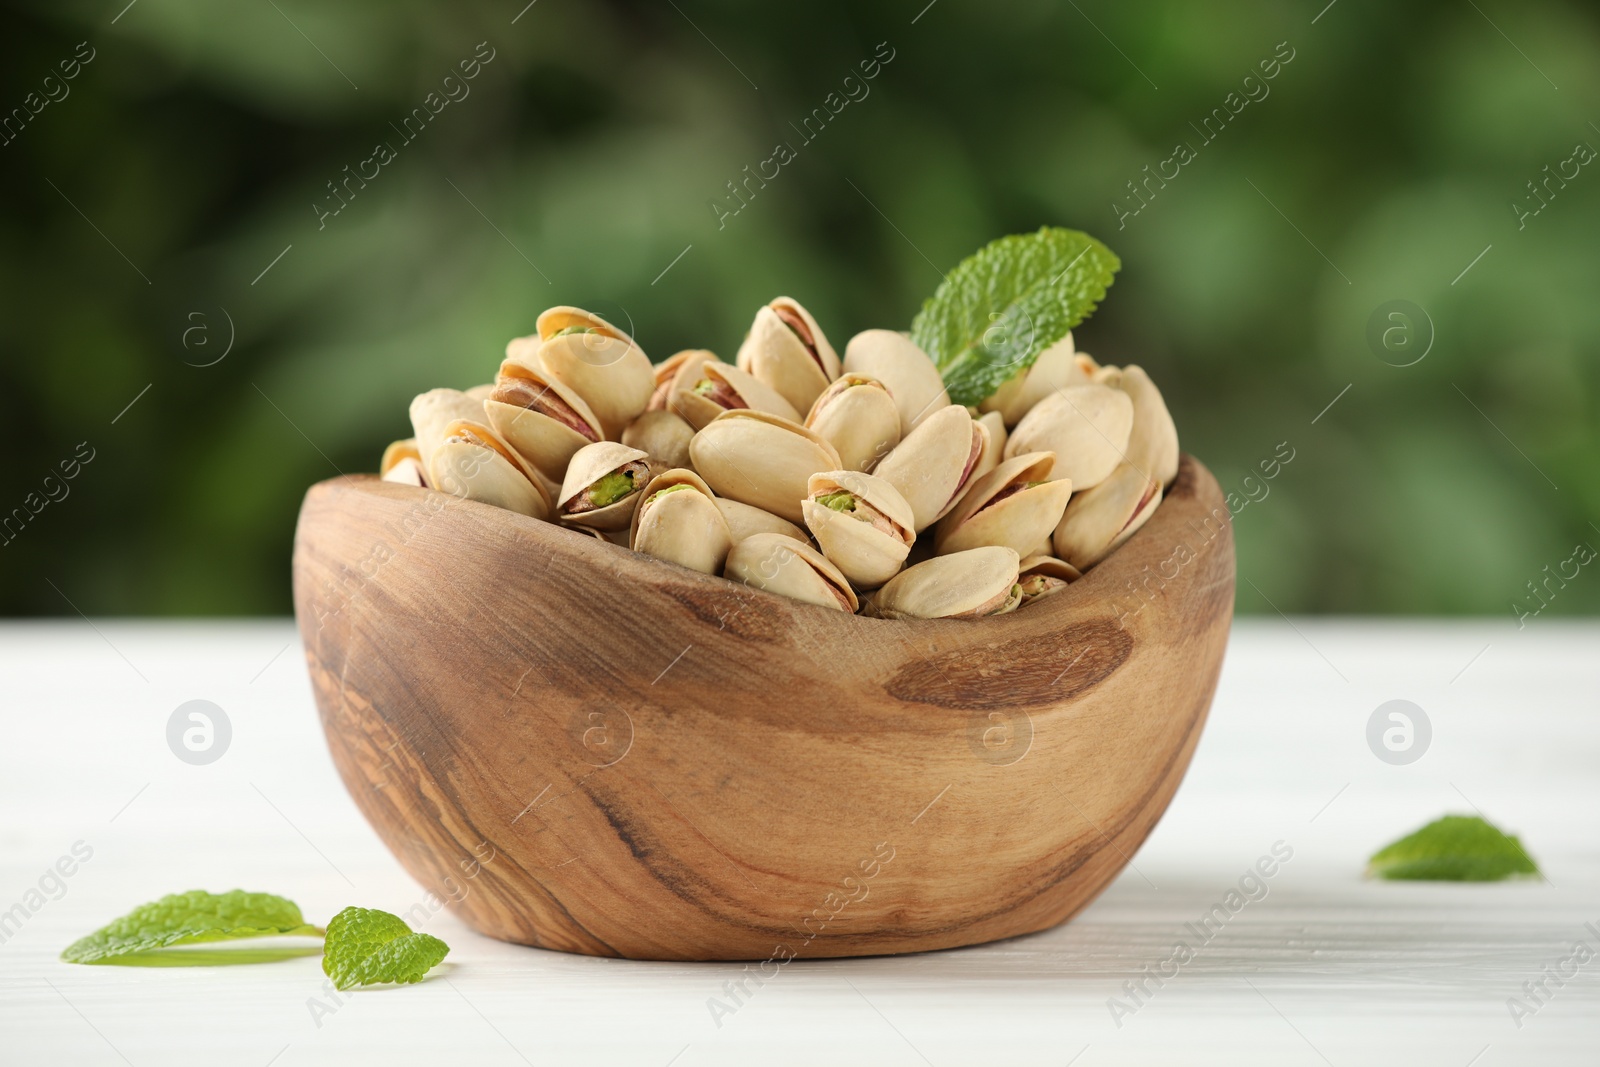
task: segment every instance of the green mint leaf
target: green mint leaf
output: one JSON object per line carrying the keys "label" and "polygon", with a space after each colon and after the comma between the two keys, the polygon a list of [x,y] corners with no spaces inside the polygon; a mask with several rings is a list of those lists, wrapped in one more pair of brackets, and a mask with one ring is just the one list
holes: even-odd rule
{"label": "green mint leaf", "polygon": [[975,405],[992,395],[999,386],[1031,365],[1039,354],[1090,315],[1104,295],[1121,263],[1117,256],[1097,240],[1079,231],[1046,227],[1033,234],[1007,236],[994,241],[956,265],[911,323],[910,338],[935,361],[953,403]]}
{"label": "green mint leaf", "polygon": [[381,910],[347,907],[328,923],[323,969],[340,991],[354,986],[387,983],[416,983],[448,954],[449,948],[442,940],[424,933],[414,933],[401,918]]}
{"label": "green mint leaf", "polygon": [[1495,881],[1514,875],[1538,875],[1538,869],[1515,836],[1507,835],[1478,816],[1447,815],[1379,850],[1369,861],[1367,875],[1391,879],[1446,881]]}
{"label": "green mint leaf", "polygon": [[[67,962],[85,964],[139,961],[140,954],[181,945],[283,935],[321,936],[324,931],[305,922],[298,905],[280,896],[236,890],[220,894],[197,890],[168,896],[142,906],[67,947],[60,956]],[[216,962],[196,956],[194,963]],[[166,954],[176,961],[181,954]]]}

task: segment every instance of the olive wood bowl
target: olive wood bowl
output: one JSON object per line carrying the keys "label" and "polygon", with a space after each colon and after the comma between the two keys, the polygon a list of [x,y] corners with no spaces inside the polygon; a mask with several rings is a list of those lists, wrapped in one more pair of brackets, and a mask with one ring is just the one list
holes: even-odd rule
{"label": "olive wood bowl", "polygon": [[573,953],[661,960],[777,960],[897,953],[975,944],[1052,927],[1082,909],[1127,863],[1169,803],[1193,753],[1217,683],[1232,612],[1235,574],[1230,515],[1211,473],[1187,455],[1162,505],[1130,540],[1070,588],[1006,616],[973,621],[885,621],[819,608],[634,554],[621,547],[496,508],[361,476],[313,486],[300,513],[293,559],[294,596],[310,677],[333,759],[350,794],[404,867],[475,929],[494,938]]}

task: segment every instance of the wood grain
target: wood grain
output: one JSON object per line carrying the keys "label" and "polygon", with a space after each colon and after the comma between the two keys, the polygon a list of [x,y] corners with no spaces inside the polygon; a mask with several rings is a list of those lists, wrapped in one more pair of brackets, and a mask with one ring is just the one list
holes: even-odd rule
{"label": "wood grain", "polygon": [[1212,475],[1189,456],[1155,516],[1108,560],[1066,591],[1011,615],[980,621],[889,622],[827,611],[686,570],[501,510],[371,478],[336,479],[311,488],[301,512],[293,559],[296,609],[317,703],[335,763],[358,806],[407,869],[483,934],[551,949],[645,959],[775,959],[898,953],[979,943],[1054,926],[1088,904],[1127,862],[1166,807],[1191,757],[1214,692],[1232,612],[1235,558],[1227,507]]}

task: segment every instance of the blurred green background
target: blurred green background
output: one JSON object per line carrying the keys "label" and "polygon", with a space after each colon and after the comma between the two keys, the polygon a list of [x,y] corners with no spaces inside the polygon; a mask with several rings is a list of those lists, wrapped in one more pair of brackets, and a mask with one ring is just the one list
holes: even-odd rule
{"label": "blurred green background", "polygon": [[[1295,458],[1236,516],[1242,612],[1487,613],[1506,617],[1584,541],[1600,547],[1599,387],[1600,167],[1572,163],[1577,144],[1600,145],[1600,16],[1592,5],[1544,0],[1196,4],[1189,0],[816,3],[355,2],[332,5],[297,0],[76,0],[8,7],[3,48],[0,249],[0,413],[6,429],[0,513],[26,508],[0,548],[0,613],[288,613],[290,548],[299,498],[312,481],[374,467],[386,441],[407,434],[406,402],[423,388],[486,381],[504,345],[549,304],[577,303],[626,324],[654,358],[699,345],[731,357],[757,304],[783,292],[808,304],[838,346],[867,326],[904,328],[945,269],[993,237],[1053,223],[1090,230],[1122,255],[1124,267],[1100,312],[1077,332],[1080,347],[1109,362],[1141,362],[1163,387],[1184,443],[1233,491],[1286,441]],[[1404,368],[1379,359],[1366,337],[1373,310],[1394,299],[1422,306],[1436,334],[1425,359]],[[1183,141],[1198,152],[1135,216],[1129,186]],[[796,154],[735,216],[728,186],[782,142]],[[385,139],[399,151],[335,216],[330,189]],[[1600,608],[1600,566],[1548,594],[1547,616]],[[1262,61],[1294,55],[1207,144],[1203,119],[1262,86],[1243,81]],[[447,91],[455,94],[410,144],[395,127]],[[796,127],[848,91],[857,95],[808,140]],[[94,456],[69,483],[44,482],[83,442]],[[492,57],[471,81],[444,83],[473,52]],[[1564,167],[1537,216],[1528,184]],[[93,58],[62,80],[81,41]],[[860,62],[893,55],[864,81]]]}

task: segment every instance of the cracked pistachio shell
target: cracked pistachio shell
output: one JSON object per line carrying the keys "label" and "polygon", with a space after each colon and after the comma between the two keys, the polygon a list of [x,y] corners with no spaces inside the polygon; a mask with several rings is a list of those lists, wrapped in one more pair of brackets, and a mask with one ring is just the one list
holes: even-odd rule
{"label": "cracked pistachio shell", "polygon": [[1170,485],[1177,475],[1179,460],[1179,448],[1176,427],[1159,390],[1144,370],[1136,364],[1123,367],[1117,386],[1133,400],[1133,424],[1126,453],[1128,463],[1159,481],[1163,486]]}
{"label": "cracked pistachio shell", "polygon": [[1134,406],[1130,397],[1121,390],[1097,383],[1064,387],[1039,401],[1012,431],[1006,447],[1006,458],[1031,452],[1050,451],[1056,454],[1056,475],[1070,479],[1076,492],[1091,488],[1106,478],[1123,460],[1132,427]]}
{"label": "cracked pistachio shell", "polygon": [[550,520],[551,502],[545,490],[490,427],[478,420],[458,419],[448,425],[427,469],[429,484],[450,495],[491,505],[542,520]]}
{"label": "cracked pistachio shell", "polygon": [[679,351],[653,368],[654,386],[650,400],[647,406],[647,411],[667,410],[675,379],[686,363],[708,359],[717,359],[716,355],[708,350],[691,350]]}
{"label": "cracked pistachio shell", "polygon": [[463,392],[455,389],[439,388],[418,395],[411,402],[409,412],[420,462],[425,471],[429,467],[434,453],[443,441],[446,429],[453,422],[460,419],[483,421],[485,417],[485,404],[468,396]]}
{"label": "cracked pistachio shell", "polygon": [[[413,485],[425,485],[425,481],[412,480],[414,476],[418,478],[422,478],[421,456],[415,438],[396,440],[386,447],[380,461],[379,474],[383,479]],[[389,475],[403,467],[392,479]]]}
{"label": "cracked pistachio shell", "polygon": [[749,410],[729,410],[718,416],[695,435],[689,446],[694,467],[717,494],[766,510],[791,522],[803,521],[801,502],[805,497],[807,481],[814,473],[841,468],[838,453],[822,438],[802,426],[770,414]]}
{"label": "cracked pistachio shell", "polygon": [[972,418],[967,409],[959,405],[948,405],[922,421],[874,468],[874,474],[892,484],[912,508],[917,533],[931,525],[954,507],[963,489],[972,482],[972,474],[988,440],[988,428]]}
{"label": "cracked pistachio shell", "polygon": [[1055,554],[1081,571],[1089,569],[1122,543],[1147,521],[1159,504],[1162,496],[1160,483],[1129,464],[1122,464],[1107,478],[1091,489],[1074,495],[1053,535]]}
{"label": "cracked pistachio shell", "polygon": [[900,414],[886,387],[875,378],[847,371],[819,395],[806,418],[805,425],[830,442],[840,454],[843,467],[850,470],[869,471],[900,442]]}
{"label": "cracked pistachio shell", "polygon": [[1047,553],[1032,555],[1023,559],[1020,564],[1018,584],[1022,591],[1022,606],[1060,591],[1083,576],[1078,569],[1065,561]]}
{"label": "cracked pistachio shell", "polygon": [[[815,474],[808,480],[808,498],[802,504],[804,520],[825,556],[843,573],[853,586],[863,589],[876,588],[894,576],[902,568],[915,540],[911,507],[890,483],[875,476],[851,470],[839,470]],[[819,498],[838,491],[851,493],[860,502],[853,512],[838,511],[819,502]]]}
{"label": "cracked pistachio shell", "polygon": [[665,410],[646,410],[622,433],[622,444],[647,452],[654,463],[664,469],[686,467],[689,463],[688,445],[695,431],[688,423],[675,413]]}
{"label": "cracked pistachio shell", "polygon": [[535,366],[539,363],[539,351],[542,343],[539,334],[535,334],[514,338],[507,343],[505,350],[505,359],[512,359]]}
{"label": "cracked pistachio shell", "polygon": [[546,477],[559,484],[571,458],[582,446],[604,438],[598,418],[577,392],[544,370],[540,363],[507,358],[500,366],[494,394],[482,405],[492,427],[516,452]]}
{"label": "cracked pistachio shell", "polygon": [[631,522],[629,545],[634,551],[712,575],[721,571],[731,546],[731,539],[727,525],[715,503],[712,491],[698,475],[686,469],[673,469],[658,475],[645,487]]}
{"label": "cracked pistachio shell", "polygon": [[1049,394],[1067,386],[1086,383],[1090,377],[1077,360],[1071,332],[1044,350],[1029,367],[1002,384],[996,392],[978,407],[982,413],[998,412],[1008,427],[1014,427],[1032,407]]}
{"label": "cracked pistachio shell", "polygon": [[[800,423],[800,413],[780,393],[737,367],[714,359],[702,360],[697,372],[682,376],[679,380],[685,383],[684,388],[675,390],[669,401],[670,409],[685,419],[697,432],[718,416],[727,410],[751,410],[764,412],[795,423]],[[729,408],[694,390],[702,379],[718,384],[738,397],[743,406]]]}
{"label": "cracked pistachio shell", "polygon": [[736,364],[741,369],[780,393],[797,412],[808,411],[818,396],[841,372],[840,360],[810,312],[790,297],[777,297],[758,310],[748,334],[736,355]]}
{"label": "cracked pistachio shell", "polygon": [[755,533],[736,544],[728,555],[723,577],[772,593],[828,608],[854,613],[860,607],[855,592],[838,568],[808,543],[775,533]]}
{"label": "cracked pistachio shell", "polygon": [[976,420],[984,426],[988,433],[983,449],[973,470],[970,481],[974,483],[980,478],[996,468],[1003,456],[1008,439],[1008,432],[1003,417],[997,412],[986,412]]}
{"label": "cracked pistachio shell", "polygon": [[715,502],[728,525],[732,539],[735,544],[756,533],[774,533],[808,543],[809,539],[805,531],[797,525],[759,508],[723,497],[718,497]]}
{"label": "cracked pistachio shell", "polygon": [[[652,479],[648,452],[616,442],[604,441],[590,444],[581,449],[573,456],[556,499],[558,518],[563,522],[606,530],[615,530],[628,528],[645,483]],[[646,469],[642,475],[634,479],[634,490],[610,505],[589,511],[569,512],[569,505],[580,493],[602,477],[637,462],[644,462]]]}
{"label": "cracked pistachio shell", "polygon": [[874,329],[858,333],[848,343],[843,364],[843,371],[869,376],[882,382],[895,401],[900,417],[902,438],[925,419],[951,404],[940,374],[930,357],[904,335],[890,330]]}
{"label": "cracked pistachio shell", "polygon": [[978,618],[1012,611],[1020,604],[1021,593],[1017,584],[1020,560],[1014,549],[998,546],[987,546],[936,557],[907,568],[884,585],[872,599],[872,613],[880,618]]}
{"label": "cracked pistachio shell", "polygon": [[1102,365],[1091,372],[1089,379],[1090,383],[1106,385],[1118,389],[1122,374],[1122,369],[1114,365]]}
{"label": "cracked pistachio shell", "polygon": [[551,307],[539,316],[537,326],[541,342],[537,356],[544,370],[581,396],[598,419],[604,438],[617,441],[623,429],[646,408],[655,387],[654,371],[646,354],[628,334],[598,316],[574,307]]}
{"label": "cracked pistachio shell", "polygon": [[1070,479],[1051,479],[1056,457],[1047,451],[1018,456],[1004,461],[970,488],[955,509],[937,525],[934,550],[941,555],[987,545],[1005,545],[1021,555],[1050,535],[1060,521],[1072,491]]}

